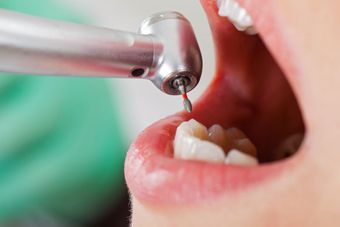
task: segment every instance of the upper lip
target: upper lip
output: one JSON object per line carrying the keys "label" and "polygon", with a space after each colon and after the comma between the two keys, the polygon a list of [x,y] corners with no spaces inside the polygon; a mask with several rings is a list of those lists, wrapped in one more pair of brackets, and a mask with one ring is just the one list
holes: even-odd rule
{"label": "upper lip", "polygon": [[[222,76],[230,73],[229,68],[237,69],[238,61],[223,51],[217,51],[218,59],[223,59],[223,62],[217,62],[217,75],[208,90],[194,106],[194,113],[190,115],[183,112],[157,122],[144,131],[130,147],[125,164],[125,177],[132,195],[145,202],[174,204],[200,201],[210,199],[223,194],[237,192],[241,189],[250,187],[266,180],[277,178],[289,166],[296,166],[296,161],[304,156],[298,155],[288,161],[266,164],[254,167],[247,167],[224,165],[219,165],[203,162],[176,160],[172,158],[172,143],[176,128],[181,122],[193,118],[200,120],[209,125],[221,122],[227,124],[236,124],[242,119],[253,118],[254,110],[252,95],[240,92],[236,90],[249,85],[245,76],[243,83],[237,84],[228,77]],[[257,37],[249,38],[235,31],[227,19],[218,17],[216,4],[215,0],[201,0],[208,15],[216,43],[216,49],[222,48],[228,42],[233,42],[237,39],[248,39],[252,42],[256,42]],[[229,106],[233,108],[224,110],[217,114],[205,104],[216,105],[221,104],[221,98],[229,101]],[[262,37],[267,36],[268,26],[265,22],[257,24],[258,18],[254,17],[254,23]],[[250,5],[247,9],[251,15],[256,9]],[[231,66],[226,69],[221,67],[222,63]],[[215,115],[211,121],[204,116]],[[267,147],[259,142],[259,146]],[[275,49],[275,43],[270,47]],[[253,128],[247,128],[251,132]]]}

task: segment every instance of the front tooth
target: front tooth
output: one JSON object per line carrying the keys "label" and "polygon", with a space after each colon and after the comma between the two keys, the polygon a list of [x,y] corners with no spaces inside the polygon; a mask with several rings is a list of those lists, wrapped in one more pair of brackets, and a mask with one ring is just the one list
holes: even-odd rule
{"label": "front tooth", "polygon": [[246,33],[251,35],[257,33],[255,28],[254,27],[253,22],[251,17],[248,13],[244,8],[240,6],[238,2],[234,0],[218,0],[217,2],[219,10],[218,15],[228,17],[229,19],[233,24],[236,28],[237,30],[246,32]]}
{"label": "front tooth", "polygon": [[233,164],[238,165],[253,166],[258,165],[258,163],[257,159],[240,151],[236,149],[231,149],[233,150],[230,150],[226,158],[225,159],[225,164]]}
{"label": "front tooth", "polygon": [[184,159],[197,160],[214,162],[219,163],[224,163],[225,155],[223,149],[217,145],[208,141],[208,132],[207,127],[192,119],[187,122],[183,122],[177,129],[175,138],[174,143],[174,158]]}

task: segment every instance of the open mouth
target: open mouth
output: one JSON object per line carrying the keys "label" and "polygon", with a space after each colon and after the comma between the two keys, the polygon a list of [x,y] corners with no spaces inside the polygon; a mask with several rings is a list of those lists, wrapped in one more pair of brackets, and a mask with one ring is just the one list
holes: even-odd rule
{"label": "open mouth", "polygon": [[[299,106],[292,89],[287,80],[287,76],[294,73],[290,64],[286,63],[282,64],[282,47],[279,42],[274,42],[275,33],[263,19],[266,15],[257,18],[254,7],[249,6],[248,12],[254,15],[254,25],[260,35],[251,35],[238,31],[228,18],[219,15],[216,0],[202,0],[202,4],[208,16],[215,44],[216,54],[216,74],[208,89],[200,99],[193,106],[193,114],[182,112],[162,120],[151,126],[142,133],[129,149],[125,165],[125,174],[128,186],[133,196],[140,200],[152,203],[167,203],[176,204],[186,202],[195,202],[212,199],[218,196],[243,190],[277,178],[284,171],[288,169],[292,170],[296,164],[297,160],[303,158],[300,154],[299,148],[305,131],[302,115]],[[246,159],[245,163],[239,161],[227,163],[224,156],[222,162],[211,159],[206,155],[198,160],[195,155],[189,158],[174,158],[174,141],[180,124],[193,118],[208,128],[216,124],[220,130],[229,130],[236,129],[242,133],[241,139],[249,141],[255,148],[231,146],[223,149],[227,158],[231,150],[251,155],[252,159]],[[203,140],[210,144],[224,146],[207,138],[199,138],[197,144]],[[206,146],[204,152],[211,154],[212,146]],[[200,137],[192,133],[191,137]],[[180,149],[185,151],[182,145]]]}

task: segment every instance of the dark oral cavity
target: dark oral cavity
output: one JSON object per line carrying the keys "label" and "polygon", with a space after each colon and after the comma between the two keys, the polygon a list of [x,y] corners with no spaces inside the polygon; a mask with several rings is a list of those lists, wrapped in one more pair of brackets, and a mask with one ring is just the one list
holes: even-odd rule
{"label": "dark oral cavity", "polygon": [[304,126],[300,109],[296,100],[295,96],[282,71],[263,42],[260,36],[250,36],[236,30],[227,18],[221,17],[217,14],[218,10],[215,1],[202,1],[204,7],[211,27],[215,45],[216,57],[217,61],[215,78],[204,97],[195,106],[196,111],[191,116],[209,127],[213,124],[217,123],[226,128],[233,127],[237,127],[246,132],[246,133],[255,144],[259,152],[258,155],[260,162],[267,162],[274,161],[277,156],[275,153],[276,148],[287,138],[293,134],[304,134]]}

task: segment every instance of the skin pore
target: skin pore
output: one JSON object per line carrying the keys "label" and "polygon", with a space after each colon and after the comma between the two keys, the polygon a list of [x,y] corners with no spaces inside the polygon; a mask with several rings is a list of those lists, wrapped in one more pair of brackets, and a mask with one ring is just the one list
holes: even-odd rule
{"label": "skin pore", "polygon": [[340,97],[340,63],[340,32],[337,26],[340,20],[340,2],[335,1],[307,0],[264,0],[245,0],[240,2],[252,15],[259,25],[262,20],[271,20],[270,26],[258,28],[273,30],[273,35],[261,37],[271,52],[274,45],[278,43],[284,47],[274,57],[283,68],[290,69],[286,76],[296,96],[303,115],[306,131],[305,139],[297,157],[290,161],[296,165],[290,170],[286,171],[275,178],[232,194],[221,195],[217,199],[213,200],[177,205],[166,204],[156,205],[150,204],[137,199],[132,192],[131,196],[132,204],[132,226],[263,226],[338,226],[340,222],[340,199],[338,195],[340,187],[340,155],[338,145],[340,127],[340,109],[337,98]]}

